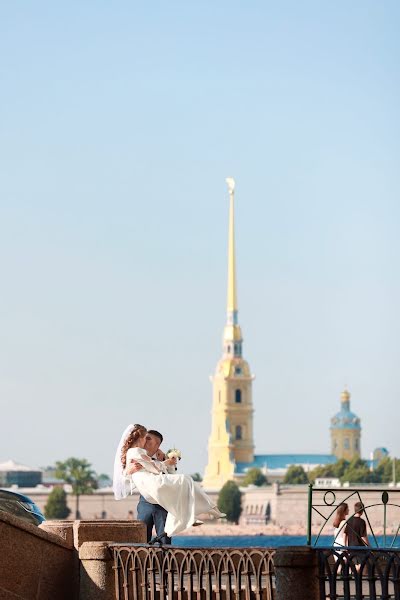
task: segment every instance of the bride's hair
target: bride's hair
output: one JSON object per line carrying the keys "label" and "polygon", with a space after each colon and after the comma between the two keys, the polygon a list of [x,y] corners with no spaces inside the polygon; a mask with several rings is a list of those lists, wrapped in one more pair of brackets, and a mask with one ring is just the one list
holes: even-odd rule
{"label": "bride's hair", "polygon": [[336,513],[333,523],[333,528],[338,528],[340,524],[343,520],[346,520],[346,515],[348,511],[348,504],[346,503],[341,503],[338,507]]}
{"label": "bride's hair", "polygon": [[147,434],[147,429],[143,426],[139,424],[135,424],[133,429],[129,435],[126,439],[122,447],[121,452],[121,462],[124,470],[126,466],[126,456],[128,449],[137,445],[138,439],[142,438]]}

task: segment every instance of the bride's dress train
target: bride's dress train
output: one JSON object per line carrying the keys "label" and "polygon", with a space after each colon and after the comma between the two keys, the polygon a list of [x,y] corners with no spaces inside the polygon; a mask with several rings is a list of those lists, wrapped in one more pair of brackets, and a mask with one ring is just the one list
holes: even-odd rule
{"label": "bride's dress train", "polygon": [[132,481],[142,496],[151,503],[163,506],[168,512],[165,527],[165,533],[169,538],[190,527],[200,515],[207,514],[217,518],[225,516],[211,500],[199,485],[190,476],[182,474],[170,474],[160,473],[157,463],[153,463],[142,448],[130,448],[127,453],[127,463],[131,460],[139,461],[145,468],[131,475]]}

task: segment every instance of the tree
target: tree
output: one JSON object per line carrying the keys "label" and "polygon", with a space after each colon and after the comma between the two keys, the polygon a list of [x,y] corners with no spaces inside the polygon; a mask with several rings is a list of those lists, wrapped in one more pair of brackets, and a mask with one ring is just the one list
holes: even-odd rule
{"label": "tree", "polygon": [[69,515],[71,511],[67,505],[67,495],[63,488],[59,487],[55,487],[50,493],[46,504],[44,510],[44,512],[46,519],[66,519]]}
{"label": "tree", "polygon": [[288,469],[286,473],[284,478],[283,483],[290,484],[307,484],[309,481],[307,475],[304,470],[304,468],[300,465],[291,465]]}
{"label": "tree", "polygon": [[96,473],[91,468],[91,464],[85,459],[80,459],[72,457],[64,461],[57,461],[55,475],[58,478],[63,480],[72,486],[72,492],[76,497],[75,517],[76,519],[80,518],[79,511],[79,496],[85,494],[92,494],[97,487]]}
{"label": "tree", "polygon": [[345,471],[349,467],[349,462],[344,459],[339,459],[336,463],[324,465],[321,465],[313,469],[308,475],[309,481],[314,482],[318,478],[337,478],[341,479]]}
{"label": "tree", "polygon": [[197,482],[201,482],[202,481],[202,477],[201,477],[200,473],[197,472],[191,475],[191,476],[193,480],[193,481]]}
{"label": "tree", "polygon": [[218,507],[220,511],[226,513],[227,520],[237,524],[242,510],[241,503],[241,495],[242,495],[238,486],[234,481],[227,481],[221,489],[218,498]]}
{"label": "tree", "polygon": [[378,481],[378,477],[376,473],[371,472],[367,462],[359,458],[354,458],[350,463],[344,472],[340,479],[342,483],[346,482],[355,483],[375,483]]}
{"label": "tree", "polygon": [[396,482],[400,482],[400,460],[395,458],[395,474],[393,472],[393,460],[389,457],[384,457],[379,463],[374,472],[376,476],[379,483],[391,483],[393,480],[393,474],[395,477]]}
{"label": "tree", "polygon": [[97,487],[100,488],[110,487],[112,484],[112,479],[106,474],[101,474],[97,476]]}
{"label": "tree", "polygon": [[243,480],[242,485],[245,486],[252,485],[259,486],[267,485],[268,481],[266,477],[259,468],[255,467],[251,467],[247,472]]}

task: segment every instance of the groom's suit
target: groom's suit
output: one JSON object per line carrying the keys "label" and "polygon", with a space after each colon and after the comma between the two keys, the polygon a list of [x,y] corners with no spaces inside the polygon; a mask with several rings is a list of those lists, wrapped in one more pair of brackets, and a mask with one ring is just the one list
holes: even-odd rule
{"label": "groom's suit", "polygon": [[[161,536],[164,532],[165,524],[168,513],[162,506],[148,502],[141,494],[137,508],[137,518],[146,524],[147,532],[147,542],[151,541],[153,526],[156,530],[157,536]],[[164,535],[161,541],[164,544],[171,544],[171,540],[168,536]],[[167,470],[172,474],[176,472],[175,466],[172,466]]]}

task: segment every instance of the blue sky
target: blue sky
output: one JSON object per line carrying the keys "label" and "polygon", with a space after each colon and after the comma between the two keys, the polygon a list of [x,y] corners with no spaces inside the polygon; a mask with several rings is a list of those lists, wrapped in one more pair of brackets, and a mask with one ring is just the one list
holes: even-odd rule
{"label": "blue sky", "polygon": [[400,385],[399,166],[400,154],[399,3],[363,1],[351,2],[100,2],[4,2],[0,8],[0,259],[1,278],[0,395],[2,422],[0,461],[10,457],[32,465],[44,465],[71,455],[87,457],[99,471],[111,472],[114,448],[124,426],[138,421],[165,432],[167,444],[182,447],[186,472],[203,471],[210,425],[211,389],[209,378],[220,355],[225,312],[228,198],[224,178],[232,174],[237,180],[236,207],[239,316],[245,338],[244,352],[256,377],[254,384],[255,434],[257,452],[329,452],[329,419],[339,408],[339,395],[346,383],[352,393],[352,409],[362,418],[364,456],[381,444],[400,457],[398,430]]}

